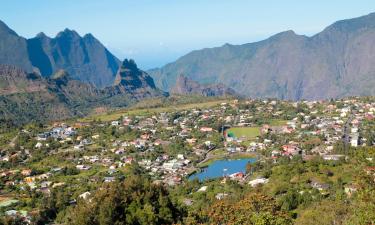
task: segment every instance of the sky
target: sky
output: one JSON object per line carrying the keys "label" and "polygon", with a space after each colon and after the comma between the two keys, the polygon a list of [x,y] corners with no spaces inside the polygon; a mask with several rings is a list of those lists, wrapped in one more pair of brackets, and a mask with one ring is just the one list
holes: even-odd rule
{"label": "sky", "polygon": [[116,56],[120,59],[133,58],[141,68],[146,69],[162,66],[194,50],[210,47],[220,46],[226,43],[235,44],[242,44],[262,40],[274,34],[287,30],[293,30],[298,34],[302,34],[310,36],[321,31],[327,26],[338,20],[353,18],[375,12],[375,0],[369,0],[246,0],[102,0],[1,0],[0,15],[1,20],[23,37],[30,38],[42,31],[52,37],[66,28],[75,30],[82,36],[87,33],[91,33],[98,39]]}

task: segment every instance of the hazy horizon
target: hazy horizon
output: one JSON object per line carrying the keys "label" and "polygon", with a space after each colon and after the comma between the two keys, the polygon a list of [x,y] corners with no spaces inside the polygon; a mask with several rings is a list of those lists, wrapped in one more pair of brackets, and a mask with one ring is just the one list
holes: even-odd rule
{"label": "hazy horizon", "polygon": [[38,0],[26,2],[18,0],[4,0],[0,12],[0,19],[20,35],[27,38],[34,37],[38,32],[43,32],[52,37],[66,28],[75,30],[82,36],[87,33],[91,33],[99,40],[115,55],[120,59],[127,58],[134,58],[141,68],[148,69],[162,66],[193,50],[221,46],[226,43],[235,44],[241,44],[259,41],[277,33],[287,30],[292,30],[299,34],[310,36],[321,31],[327,26],[338,20],[347,19],[366,15],[375,11],[375,2],[367,0],[353,2],[333,0],[328,2],[321,0],[306,3],[289,0],[281,2],[274,1],[260,2],[239,0],[235,2],[221,1],[149,1],[143,0],[135,2],[129,1],[112,0],[104,2],[97,0],[83,0],[78,2],[71,0],[54,2],[43,0]]}

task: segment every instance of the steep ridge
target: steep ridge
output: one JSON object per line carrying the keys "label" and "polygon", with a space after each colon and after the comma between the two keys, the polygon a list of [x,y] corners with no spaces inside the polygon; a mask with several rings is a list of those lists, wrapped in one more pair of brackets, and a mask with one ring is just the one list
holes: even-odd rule
{"label": "steep ridge", "polygon": [[164,90],[170,90],[175,84],[179,74],[183,74],[189,78],[202,84],[222,83],[249,97],[274,97],[293,100],[308,99],[323,99],[357,95],[375,95],[375,37],[375,14],[370,14],[362,17],[336,22],[319,33],[311,37],[296,34],[292,31],[288,31],[277,34],[263,41],[241,45],[234,45],[226,44],[221,47],[205,49],[194,51],[159,69],[149,70],[150,75],[154,78],[156,85]]}
{"label": "steep ridge", "polygon": [[160,95],[164,95],[166,94],[157,89],[151,76],[150,76],[145,72],[139,69],[134,61],[135,60],[131,60],[125,59],[122,64],[116,76],[113,86],[104,89],[113,95],[123,94],[127,94],[132,96],[136,99],[140,99],[148,97],[152,97]]}
{"label": "steep ridge", "polygon": [[28,57],[27,46],[27,40],[17,35],[17,33],[12,30],[4,23],[0,20],[0,64],[14,65],[27,71],[30,72],[33,70],[32,65]]}
{"label": "steep ridge", "polygon": [[61,69],[67,71],[73,78],[78,79],[87,83],[91,83],[98,87],[110,86],[113,82],[117,71],[119,67],[120,61],[115,57],[91,34],[87,34],[83,37],[73,30],[65,29],[64,31],[59,33],[55,38],[50,38],[42,33],[27,41],[28,45],[28,54],[33,65],[38,68],[43,76],[49,76]]}
{"label": "steep ridge", "polygon": [[75,79],[81,80],[86,83],[91,83],[100,88],[112,85],[121,62],[113,55],[91,34],[87,34],[82,37],[75,31],[67,29],[57,34],[55,38],[51,38],[40,32],[35,38],[27,39],[21,37],[4,23],[0,21],[0,65],[13,65],[23,69],[28,72],[36,71],[44,77],[49,77],[60,70],[65,70]]}

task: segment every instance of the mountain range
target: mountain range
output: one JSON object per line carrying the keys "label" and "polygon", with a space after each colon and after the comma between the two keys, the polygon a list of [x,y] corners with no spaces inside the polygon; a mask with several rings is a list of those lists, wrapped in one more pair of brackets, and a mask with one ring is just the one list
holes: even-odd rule
{"label": "mountain range", "polygon": [[97,87],[102,88],[113,84],[116,74],[121,64],[120,60],[113,55],[91,34],[87,34],[82,37],[75,31],[67,29],[57,34],[55,38],[51,38],[40,32],[35,38],[27,39],[22,37],[12,30],[4,23],[0,21],[0,64],[13,65],[18,67],[28,72],[35,72],[39,73],[44,77],[49,77],[58,71],[62,69],[69,73],[72,77],[87,83],[91,83]]}
{"label": "mountain range", "polygon": [[145,72],[139,69],[134,61],[126,59],[122,62],[113,55],[91,34],[87,34],[82,37],[75,31],[67,29],[57,34],[55,38],[51,38],[42,33],[31,39],[25,39],[12,30],[4,23],[0,21],[0,122],[7,124],[22,124],[32,121],[55,120],[84,115],[95,109],[102,108],[123,107],[145,98],[165,96],[168,94],[161,91],[156,87],[152,78]]}
{"label": "mountain range", "polygon": [[224,95],[233,95],[257,98],[274,98],[296,100],[306,99],[313,100],[351,96],[375,95],[375,13],[360,17],[336,22],[319,33],[310,37],[298,35],[292,31],[282,32],[262,41],[240,45],[226,44],[220,47],[210,48],[194,51],[163,67],[146,72],[139,69],[133,60],[120,61],[112,54],[91,34],[87,34],[82,37],[75,31],[66,29],[51,38],[42,33],[31,39],[21,37],[0,20],[0,121],[22,123],[34,120],[52,120],[87,114],[94,109],[105,107],[122,107],[145,98],[169,95],[159,89],[175,94],[211,96]]}
{"label": "mountain range", "polygon": [[155,81],[156,85],[166,91],[172,91],[181,74],[194,81],[203,85],[222,83],[247,97],[264,98],[275,98],[295,100],[307,99],[311,100],[333,98],[358,95],[375,95],[375,13],[361,17],[335,22],[316,35],[309,37],[302,35],[298,35],[292,31],[288,31],[277,34],[265,40],[253,43],[238,45],[226,44],[220,47],[210,48],[194,51],[163,67],[148,71]]}

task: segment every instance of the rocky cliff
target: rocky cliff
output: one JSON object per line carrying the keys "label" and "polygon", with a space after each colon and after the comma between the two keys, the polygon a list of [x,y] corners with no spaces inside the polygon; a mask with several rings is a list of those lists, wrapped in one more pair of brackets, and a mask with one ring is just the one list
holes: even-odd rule
{"label": "rocky cliff", "polygon": [[375,36],[375,14],[370,14],[366,16],[336,22],[319,33],[311,37],[296,34],[292,31],[288,31],[277,34],[263,41],[241,45],[234,45],[226,44],[222,47],[212,48],[194,51],[159,69],[149,71],[157,86],[170,91],[175,84],[179,74],[183,74],[189,78],[202,84],[222,83],[249,97],[272,97],[295,100],[304,99],[323,99],[357,95],[375,95]]}

